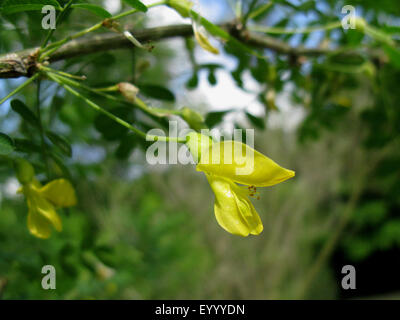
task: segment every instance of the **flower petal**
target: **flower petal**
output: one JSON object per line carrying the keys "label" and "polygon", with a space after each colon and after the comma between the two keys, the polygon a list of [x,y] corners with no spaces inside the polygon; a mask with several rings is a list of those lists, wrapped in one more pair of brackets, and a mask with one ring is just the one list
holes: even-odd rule
{"label": "flower petal", "polygon": [[197,166],[197,170],[227,178],[241,184],[250,185],[261,187],[271,186],[284,181],[294,176],[295,172],[282,167],[266,156],[262,154],[243,143],[236,141],[223,141],[225,142],[213,143],[211,147],[202,151],[201,160]]}
{"label": "flower petal", "polygon": [[57,179],[50,182],[44,186],[39,190],[40,194],[53,204],[59,207],[68,207],[76,205],[77,201],[74,188],[68,180],[64,179]]}
{"label": "flower petal", "polygon": [[[62,231],[62,223],[60,218],[56,212],[54,206],[48,201],[35,191],[32,191],[27,198],[29,212],[32,212],[40,216],[44,219],[58,231]],[[35,220],[33,221],[41,222],[41,220],[34,215],[33,217]]]}
{"label": "flower petal", "polygon": [[248,236],[250,233],[256,235],[262,232],[263,228],[261,220],[253,205],[239,187],[227,179],[220,177],[206,174],[208,180],[216,198],[214,208],[216,218],[220,226],[232,234],[243,236]]}
{"label": "flower petal", "polygon": [[39,238],[46,239],[50,237],[51,233],[51,224],[48,219],[43,216],[39,213],[38,212],[36,207],[31,204],[29,200],[28,201],[28,205],[29,209],[27,221],[28,228],[31,234]]}
{"label": "flower petal", "polygon": [[193,22],[193,29],[195,37],[195,38],[200,46],[207,51],[217,55],[219,54],[219,50],[212,45],[209,40],[207,36],[207,32],[203,26],[198,26],[196,22]]}

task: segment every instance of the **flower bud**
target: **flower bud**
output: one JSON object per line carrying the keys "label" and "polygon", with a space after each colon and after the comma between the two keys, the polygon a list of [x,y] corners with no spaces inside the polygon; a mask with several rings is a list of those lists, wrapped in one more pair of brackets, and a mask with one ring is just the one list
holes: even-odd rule
{"label": "flower bud", "polygon": [[138,95],[139,90],[137,87],[130,83],[124,82],[122,82],[118,84],[118,88],[122,95],[130,102],[134,103],[136,99],[137,93]]}
{"label": "flower bud", "polygon": [[197,25],[197,23],[193,21],[193,29],[196,40],[201,47],[207,51],[208,51],[214,54],[219,54],[219,50],[213,46],[210,42],[208,38],[208,33],[205,28],[201,25]]}
{"label": "flower bud", "polygon": [[372,62],[368,61],[369,62],[364,63],[362,67],[362,71],[368,76],[372,78],[376,76],[376,68],[374,64]]}
{"label": "flower bud", "polygon": [[365,28],[367,24],[365,20],[363,19],[365,18],[358,17],[357,16],[355,20],[356,29],[362,32],[364,32]]}
{"label": "flower bud", "polygon": [[206,128],[205,124],[204,123],[204,118],[202,115],[195,111],[187,107],[183,107],[181,111],[181,115],[184,120],[188,123],[191,128],[197,131],[199,131],[202,129]]}
{"label": "flower bud", "polygon": [[267,107],[269,110],[273,110],[278,111],[278,109],[276,105],[276,93],[275,89],[271,88],[273,89],[268,89],[266,93],[265,94],[265,99],[267,103]]}
{"label": "flower bud", "polygon": [[16,173],[17,178],[20,183],[22,184],[26,184],[32,181],[33,178],[35,173],[34,170],[33,166],[26,160],[21,158],[14,160],[14,166]]}
{"label": "flower bud", "polygon": [[123,30],[120,24],[116,21],[110,18],[103,19],[102,26],[111,30],[114,32],[119,33],[121,33]]}

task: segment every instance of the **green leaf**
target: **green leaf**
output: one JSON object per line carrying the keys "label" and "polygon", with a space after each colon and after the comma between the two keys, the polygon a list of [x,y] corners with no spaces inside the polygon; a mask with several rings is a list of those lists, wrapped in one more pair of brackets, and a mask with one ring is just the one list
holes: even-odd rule
{"label": "green leaf", "polygon": [[272,7],[273,2],[269,2],[265,4],[263,4],[251,12],[249,16],[252,19],[258,21],[264,18],[268,12]]}
{"label": "green leaf", "polygon": [[68,141],[64,138],[55,133],[50,131],[46,131],[46,135],[54,145],[58,147],[62,153],[68,157],[71,157],[72,155],[72,148]]}
{"label": "green leaf", "polygon": [[400,50],[391,46],[387,45],[384,45],[384,50],[385,52],[388,56],[393,65],[397,68],[400,69]]}
{"label": "green leaf", "polygon": [[21,116],[21,118],[33,126],[37,127],[38,128],[40,127],[38,118],[37,117],[22,101],[16,99],[12,101],[11,102],[11,108]]}
{"label": "green leaf", "polygon": [[217,83],[217,79],[215,73],[215,72],[210,69],[209,71],[208,78],[207,76],[208,81],[211,86],[215,86]]}
{"label": "green leaf", "polygon": [[29,140],[25,139],[14,139],[15,147],[16,151],[20,152],[29,153],[36,153],[41,152],[41,150],[40,146],[36,144]]}
{"label": "green leaf", "polygon": [[[104,114],[99,114],[96,118],[94,122],[95,127],[103,136],[107,141],[119,140],[127,134],[128,129],[118,123]],[[124,107],[119,107],[112,110],[111,109],[111,113],[120,118],[128,122],[133,122],[133,117],[132,108]]]}
{"label": "green leaf", "polygon": [[59,176],[63,176],[69,179],[70,180],[72,180],[72,176],[70,171],[69,171],[68,167],[64,165],[63,160],[56,154],[52,152],[53,153],[50,153],[49,163],[52,171],[56,173],[58,177]]}
{"label": "green leaf", "polygon": [[167,0],[166,2],[167,5],[177,11],[183,18],[187,18],[190,17],[191,8],[192,8],[194,4],[193,3],[191,0]]}
{"label": "green leaf", "polygon": [[131,153],[138,143],[138,140],[136,135],[125,135],[127,136],[123,137],[115,153],[116,157],[121,160],[127,159],[128,157]]}
{"label": "green leaf", "polygon": [[141,1],[137,0],[122,0],[126,3],[132,7],[138,10],[143,12],[147,12],[148,9],[146,5],[144,5]]}
{"label": "green leaf", "polygon": [[257,63],[254,67],[250,69],[250,71],[254,79],[258,81],[260,83],[266,83],[268,80],[269,70],[269,66],[268,62],[262,59],[257,59]]}
{"label": "green leaf", "polygon": [[65,99],[59,96],[54,96],[51,103],[49,113],[49,117],[50,121],[48,122],[52,123],[52,122],[56,117],[64,105],[65,101]]}
{"label": "green leaf", "polygon": [[191,15],[192,14],[194,19],[200,23],[208,32],[214,36],[219,37],[227,41],[231,39],[229,33],[224,30],[203,17],[196,12],[192,10],[191,11]]}
{"label": "green leaf", "polygon": [[207,63],[205,64],[200,64],[198,65],[198,69],[209,69],[213,71],[215,71],[217,69],[224,69],[224,65],[215,63]]}
{"label": "green leaf", "polygon": [[189,89],[194,89],[198,86],[199,78],[198,79],[197,73],[194,73],[192,77],[187,81],[186,86]]}
{"label": "green leaf", "polygon": [[46,5],[53,5],[56,10],[60,10],[61,8],[60,4],[55,0],[4,0],[0,6],[0,12],[3,14],[9,14],[26,11],[42,10],[42,8]]}
{"label": "green leaf", "polygon": [[225,111],[217,111],[208,113],[205,119],[205,122],[207,126],[211,128],[215,126],[222,121],[223,117],[232,110],[227,110]]}
{"label": "green leaf", "polygon": [[250,122],[256,127],[260,129],[265,129],[265,120],[261,118],[255,116],[247,112],[246,111],[246,115]]}
{"label": "green leaf", "polygon": [[393,218],[388,221],[381,227],[377,236],[377,238],[378,244],[381,249],[387,249],[394,245],[394,244],[398,244],[400,236],[400,220],[398,219]]}
{"label": "green leaf", "polygon": [[378,224],[383,221],[387,213],[387,209],[385,203],[385,202],[377,200],[372,200],[361,204],[354,210],[352,221],[357,227],[373,226]]}
{"label": "green leaf", "polygon": [[382,26],[381,29],[385,32],[389,34],[400,34],[400,26]]}
{"label": "green leaf", "polygon": [[175,101],[175,97],[173,93],[168,89],[164,87],[156,85],[153,85],[143,84],[138,86],[140,90],[140,93],[142,93],[147,96],[153,98],[160,100],[166,101],[173,102]]}
{"label": "green leaf", "polygon": [[14,151],[15,148],[13,140],[7,135],[3,133],[0,132],[0,155],[7,155]]}
{"label": "green leaf", "polygon": [[105,19],[108,18],[112,17],[112,15],[106,10],[100,6],[92,4],[86,3],[77,3],[79,4],[74,4],[70,7],[75,8],[79,8],[84,9],[90,11],[100,17]]}

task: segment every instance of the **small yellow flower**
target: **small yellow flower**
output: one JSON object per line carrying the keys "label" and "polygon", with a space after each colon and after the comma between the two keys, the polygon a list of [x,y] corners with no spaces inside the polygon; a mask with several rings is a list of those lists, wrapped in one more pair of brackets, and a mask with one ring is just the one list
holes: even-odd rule
{"label": "small yellow flower", "polygon": [[200,25],[198,25],[194,20],[192,24],[195,38],[199,45],[205,50],[217,55],[219,54],[219,50],[213,46],[210,42],[208,38],[209,37],[208,33],[204,27]]}
{"label": "small yellow flower", "polygon": [[[28,209],[28,216],[27,220],[28,228],[31,234],[39,238],[45,239],[50,237],[51,233],[51,227],[53,226],[58,232],[62,231],[62,222],[56,211],[56,208],[61,207],[68,207],[76,205],[77,201],[74,188],[68,180],[64,179],[57,179],[50,182],[43,186],[36,179],[32,174],[28,180],[26,175],[18,173],[26,171],[33,172],[33,168],[29,162],[28,162],[19,158],[17,168],[17,176],[22,185],[18,192],[24,194],[27,201]],[[26,177],[21,179],[21,176]]]}
{"label": "small yellow flower", "polygon": [[205,173],[211,187],[215,195],[215,202],[214,209],[216,218],[220,226],[230,233],[243,236],[247,236],[249,234],[257,235],[261,233],[263,229],[263,226],[260,218],[253,205],[248,198],[249,194],[246,189],[239,186],[229,179],[219,176]]}
{"label": "small yellow flower", "polygon": [[[212,45],[209,40],[209,35],[207,31],[198,21],[194,21],[192,7],[193,9],[194,3],[189,0],[167,0],[167,5],[174,9],[184,18],[190,17],[193,19],[192,26],[195,38],[200,46],[204,49],[214,54],[219,54],[219,50]],[[197,18],[200,19],[201,17]]]}
{"label": "small yellow flower", "polygon": [[263,226],[260,217],[248,197],[255,197],[259,198],[256,187],[262,187],[271,186],[287,180],[295,175],[294,171],[283,168],[267,157],[246,145],[236,141],[226,141],[217,143],[213,143],[208,137],[197,133],[189,133],[187,145],[197,162],[197,170],[204,172],[215,195],[215,202],[214,209],[217,220],[221,227],[233,234],[246,237],[250,234],[257,235],[262,232]]}

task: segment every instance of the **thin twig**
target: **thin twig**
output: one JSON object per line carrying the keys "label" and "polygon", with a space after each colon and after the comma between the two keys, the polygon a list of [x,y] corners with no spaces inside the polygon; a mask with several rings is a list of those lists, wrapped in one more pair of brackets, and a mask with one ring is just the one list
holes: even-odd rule
{"label": "thin twig", "polygon": [[173,137],[165,136],[161,136],[149,135],[134,127],[124,120],[118,117],[106,110],[101,107],[92,101],[75,90],[67,84],[63,82],[63,79],[56,75],[51,73],[47,73],[48,77],[62,86],[66,90],[75,96],[83,100],[90,106],[97,111],[102,113],[111,119],[123,126],[132,131],[144,139],[148,141],[175,141],[181,143],[186,143],[186,138]]}
{"label": "thin twig", "polygon": [[41,82],[40,78],[37,82],[37,94],[36,111],[38,119],[39,125],[39,131],[41,142],[41,147],[42,155],[45,166],[45,168],[47,179],[50,179],[50,173],[48,160],[47,155],[43,126],[41,114],[41,111],[40,104],[41,106],[40,99]]}
{"label": "thin twig", "polygon": [[37,73],[34,75],[19,86],[14,90],[11,92],[6,96],[0,100],[0,105],[24,88],[31,83],[37,78],[38,78],[40,74],[38,73]]}

